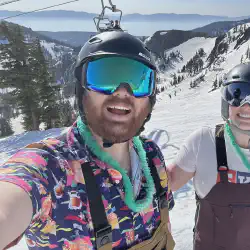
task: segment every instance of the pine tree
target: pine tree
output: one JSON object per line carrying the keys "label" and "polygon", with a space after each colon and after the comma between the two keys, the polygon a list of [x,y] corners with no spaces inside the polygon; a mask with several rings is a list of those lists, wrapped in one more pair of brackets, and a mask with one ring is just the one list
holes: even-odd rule
{"label": "pine tree", "polygon": [[0,118],[0,138],[3,137],[12,135],[14,133],[11,126],[10,121],[7,120],[1,117]]}
{"label": "pine tree", "polygon": [[40,114],[40,122],[44,122],[46,125],[46,129],[48,129],[56,126],[60,126],[60,114],[58,108],[59,94],[60,86],[53,86],[54,81],[49,71],[48,70],[48,66],[44,56],[42,48],[40,44],[40,40],[36,39],[33,43],[30,52],[30,63],[32,70],[32,75],[34,76],[33,81],[37,89],[40,106],[39,110]]}
{"label": "pine tree", "polygon": [[213,83],[213,89],[217,89],[218,87],[218,85],[217,76],[215,80]]}
{"label": "pine tree", "polygon": [[61,108],[61,113],[59,114],[62,114],[61,120],[62,120],[61,126],[64,127],[66,127],[71,126],[74,121],[73,122],[73,118],[72,116],[74,112],[74,111],[69,101],[67,99],[66,102],[65,100],[63,104],[62,102],[60,106]]}
{"label": "pine tree", "polygon": [[203,48],[200,48],[198,51],[198,53],[200,57],[204,57],[206,54]]}
{"label": "pine tree", "polygon": [[219,80],[219,86],[220,88],[223,83],[223,79],[221,77]]}
{"label": "pine tree", "polygon": [[240,34],[244,33],[243,32],[243,27],[244,26],[240,25],[239,30]]}
{"label": "pine tree", "polygon": [[184,73],[186,70],[186,66],[184,65],[181,71],[181,73]]}
{"label": "pine tree", "polygon": [[190,83],[190,88],[193,88],[194,86],[194,84],[192,80]]}
{"label": "pine tree", "polygon": [[248,59],[250,55],[250,52],[249,45],[246,52],[246,58]]}
{"label": "pine tree", "polygon": [[11,88],[10,94],[12,95],[12,101],[16,104],[17,108],[21,110],[24,115],[24,123],[25,129],[32,130],[36,130],[39,126],[39,122],[38,117],[36,113],[38,105],[37,96],[37,91],[32,81],[33,76],[32,75],[29,64],[29,50],[22,31],[20,27],[16,25],[10,28],[6,23],[2,22],[1,24],[1,28],[4,35],[8,40],[8,44],[1,45],[0,50],[0,57],[2,61],[1,64],[3,69],[0,76],[0,88],[4,89]]}
{"label": "pine tree", "polygon": [[6,94],[2,93],[0,95],[0,137],[3,137],[8,136],[13,134],[13,131],[10,123],[10,119],[12,116],[12,109],[10,105],[7,105],[7,103],[5,100],[4,95]]}
{"label": "pine tree", "polygon": [[[8,89],[8,94],[11,98],[8,98],[9,103],[18,111],[23,115],[23,125],[26,130],[38,130],[41,122],[44,122],[46,129],[54,127],[68,126],[72,120],[72,109],[69,102],[66,101],[61,90],[61,86],[56,86],[50,66],[46,60],[44,55],[44,51],[38,38],[29,42],[26,40],[22,31],[18,25],[10,25],[5,23],[1,23],[1,33],[5,36],[8,41],[8,44],[0,44],[0,57],[2,70],[0,72],[0,89]],[[63,67],[65,67],[66,63],[70,58],[65,57]]]}
{"label": "pine tree", "polygon": [[203,60],[200,58],[198,59],[199,71],[203,68],[204,64]]}
{"label": "pine tree", "polygon": [[177,82],[180,83],[181,81],[181,76],[179,74],[178,77]]}
{"label": "pine tree", "polygon": [[178,80],[176,74],[174,74],[173,79],[173,84],[174,86],[178,84]]}

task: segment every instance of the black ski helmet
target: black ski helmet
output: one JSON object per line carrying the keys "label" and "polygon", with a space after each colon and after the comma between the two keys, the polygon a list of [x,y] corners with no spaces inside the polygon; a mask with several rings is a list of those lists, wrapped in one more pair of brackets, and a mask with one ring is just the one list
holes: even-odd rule
{"label": "black ski helmet", "polygon": [[[157,71],[155,62],[149,50],[142,41],[137,38],[126,32],[120,31],[105,31],[94,36],[89,39],[82,48],[78,55],[75,67],[75,76],[77,80],[76,85],[76,98],[78,110],[81,117],[84,122],[86,122],[84,112],[84,108],[82,104],[82,98],[84,93],[85,79],[84,74],[87,72],[84,72],[84,65],[91,60],[94,60],[102,57],[109,56],[118,56],[136,60],[143,63],[148,66],[156,72]],[[156,100],[156,87],[153,93],[149,98],[151,105],[151,109],[150,113],[146,119],[144,123],[140,129],[137,134],[138,135],[144,130],[144,126],[146,122],[150,120],[152,110],[155,104]]]}
{"label": "black ski helmet", "polygon": [[[221,91],[223,91],[223,88],[230,84],[238,82],[250,84],[250,63],[245,63],[247,64],[241,64],[237,65],[227,73],[224,77],[224,79],[221,87]],[[228,102],[221,97],[221,113],[222,117],[224,120],[228,120],[229,118],[229,106]]]}

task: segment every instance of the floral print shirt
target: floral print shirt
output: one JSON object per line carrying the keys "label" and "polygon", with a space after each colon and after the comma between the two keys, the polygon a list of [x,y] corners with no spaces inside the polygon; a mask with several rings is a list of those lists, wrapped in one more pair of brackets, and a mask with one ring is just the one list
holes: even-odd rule
{"label": "floral print shirt", "polygon": [[[75,250],[85,250],[96,249],[96,244],[85,183],[81,168],[81,164],[87,162],[91,164],[96,180],[101,192],[107,219],[112,228],[113,249],[126,249],[151,237],[154,231],[158,226],[160,222],[160,213],[157,204],[156,198],[154,198],[151,205],[143,211],[138,213],[131,211],[123,201],[124,195],[124,190],[122,177],[120,173],[105,163],[100,161],[87,147],[82,140],[76,125],[73,125],[64,135],[57,138],[49,138],[39,142],[31,144],[20,150],[0,166],[0,181],[10,182],[19,186],[27,192],[32,200],[33,208],[33,218],[28,228],[24,233],[29,249],[38,249],[45,250],[52,249]],[[166,190],[166,198],[169,202],[169,209],[172,209],[174,202],[172,194],[168,187],[168,180],[163,157],[157,145],[152,140],[146,140],[143,144],[146,152],[155,151],[155,156],[153,162],[157,169],[160,177],[162,187]],[[142,171],[141,176],[139,193],[137,199],[145,198],[145,181]]]}

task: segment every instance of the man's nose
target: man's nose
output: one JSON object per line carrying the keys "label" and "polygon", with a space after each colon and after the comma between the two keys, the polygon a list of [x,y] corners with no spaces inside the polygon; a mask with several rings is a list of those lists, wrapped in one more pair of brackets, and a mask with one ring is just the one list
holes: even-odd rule
{"label": "man's nose", "polygon": [[127,83],[121,83],[118,88],[117,88],[113,94],[113,95],[123,97],[133,96],[133,92],[129,84]]}

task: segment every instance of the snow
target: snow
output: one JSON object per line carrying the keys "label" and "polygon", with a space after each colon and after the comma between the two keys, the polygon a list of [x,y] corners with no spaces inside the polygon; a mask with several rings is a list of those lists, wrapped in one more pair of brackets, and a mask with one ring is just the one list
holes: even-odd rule
{"label": "snow", "polygon": [[160,35],[165,35],[169,32],[167,31],[162,31],[164,32],[160,32]]}
{"label": "snow", "polygon": [[72,48],[60,45],[57,44],[52,42],[48,42],[44,40],[41,40],[40,43],[43,48],[48,51],[48,52],[52,57],[52,59],[56,59],[57,61],[56,65],[61,63],[61,58],[65,51],[66,52],[70,54],[74,53]]}
{"label": "snow", "polygon": [[42,47],[44,47],[51,55],[53,59],[56,59],[57,57],[55,51],[54,52],[55,43],[50,43],[43,40],[40,41]]}
{"label": "snow", "polygon": [[[233,50],[233,48],[235,45],[234,43],[233,46],[230,46],[229,50],[226,56],[226,60],[225,61],[221,63],[220,68],[229,69],[235,66],[241,62],[241,59],[242,55],[244,56],[247,50],[250,45],[250,41],[247,41],[247,42],[241,45],[238,50]],[[226,70],[225,73],[227,72]]]}
{"label": "snow", "polygon": [[242,27],[243,28],[244,27],[249,28],[250,27],[250,23],[245,23],[247,24],[243,24],[237,25],[237,32],[234,32],[235,28],[230,29],[227,33],[229,34],[227,35],[235,36],[235,37],[239,35],[240,33],[240,28]]}
{"label": "snow", "polygon": [[25,131],[22,125],[21,124],[22,120],[23,121],[22,115],[19,115],[18,117],[14,119],[12,117],[11,121],[11,125],[14,132],[14,135],[20,134],[24,132]]}
{"label": "snow", "polygon": [[148,36],[150,37],[146,38],[144,42],[146,43],[152,39],[152,36]]}
{"label": "snow", "polygon": [[[174,52],[179,51],[183,59],[178,61],[172,62],[173,63],[173,67],[168,69],[166,73],[161,73],[159,77],[162,79],[162,84],[168,86],[169,88],[169,83],[172,79],[173,72],[174,73],[176,73],[183,68],[183,66],[187,64],[187,63],[195,54],[200,48],[203,48],[205,53],[207,54],[207,56],[210,54],[214,46],[216,38],[195,37],[195,38],[190,39],[184,43],[169,50],[165,52],[166,57],[172,53],[170,52]],[[167,92],[172,92],[170,87],[169,91]],[[164,84],[164,82],[168,83]]]}
{"label": "snow", "polygon": [[[223,55],[224,59],[220,64],[214,65],[210,69],[204,70],[205,76],[205,81],[197,88],[190,89],[190,82],[193,77],[187,78],[178,85],[178,93],[170,99],[167,91],[160,93],[151,119],[147,124],[144,134],[153,136],[162,149],[167,164],[172,162],[178,150],[178,148],[189,134],[202,126],[209,126],[213,127],[218,123],[222,122],[220,111],[221,100],[220,93],[218,89],[209,93],[216,77],[220,77],[235,65],[239,63],[249,44],[249,40],[237,50],[233,50],[231,44],[227,53]],[[192,248],[195,207],[196,207],[192,182],[190,182],[174,194],[176,204],[174,208],[170,213],[173,236],[176,242],[175,250],[191,250]],[[203,48],[208,56],[213,48],[215,42],[215,38],[193,38],[181,45],[167,52],[179,50],[183,57],[183,61],[175,65],[175,68],[161,75],[162,80],[169,77],[171,73],[177,73],[178,69],[182,68],[184,64],[191,59],[199,48]],[[39,140],[44,137],[60,134],[61,130],[55,129],[50,131],[30,132],[24,133],[18,136],[16,135],[9,138],[0,140],[0,160],[8,157],[6,153],[13,153],[17,148],[22,147],[29,142]],[[15,250],[23,250],[27,249],[23,239],[19,245],[13,248]]]}
{"label": "snow", "polygon": [[182,69],[183,66],[186,65],[189,60],[194,56],[196,51],[197,51],[201,48],[203,48],[206,54],[209,55],[213,48],[215,43],[216,38],[208,38],[200,37],[197,37],[190,39],[186,42],[182,44],[167,51],[167,54],[169,54],[178,50],[179,50],[183,58],[183,59],[180,63],[176,64],[176,66],[175,70],[171,70],[167,72],[170,73],[171,73],[174,71],[178,71],[178,69]]}

